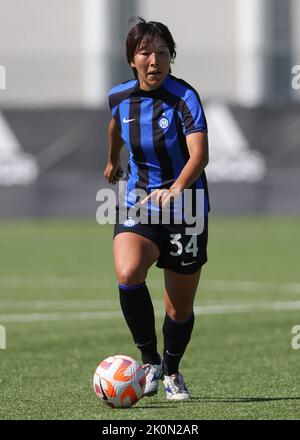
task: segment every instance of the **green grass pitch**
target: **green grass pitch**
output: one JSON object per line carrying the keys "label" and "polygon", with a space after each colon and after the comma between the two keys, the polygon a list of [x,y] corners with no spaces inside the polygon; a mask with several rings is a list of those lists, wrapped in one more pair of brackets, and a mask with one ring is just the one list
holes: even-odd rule
{"label": "green grass pitch", "polygon": [[[170,419],[300,419],[300,388],[299,375],[300,351],[292,348],[292,327],[300,324],[300,221],[298,217],[289,218],[244,217],[226,218],[218,217],[210,219],[209,262],[204,268],[196,299],[196,321],[192,338],[180,368],[194,398],[184,403],[169,402],[165,398],[162,385],[157,396],[143,399],[130,409],[112,410],[101,403],[92,390],[92,379],[95,368],[100,361],[112,354],[126,354],[140,360],[120,312],[112,255],[112,226],[98,226],[96,222],[83,220],[8,221],[0,223],[0,324],[6,329],[6,349],[0,349],[0,419],[103,419],[107,420]],[[160,351],[162,347],[163,291],[163,272],[154,267],[149,270],[148,282],[157,314],[156,324]]]}

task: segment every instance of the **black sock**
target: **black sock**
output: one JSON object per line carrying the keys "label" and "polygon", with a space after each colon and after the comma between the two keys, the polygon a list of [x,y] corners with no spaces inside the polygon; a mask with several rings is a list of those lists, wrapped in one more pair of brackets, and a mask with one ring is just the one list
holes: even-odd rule
{"label": "black sock", "polygon": [[122,311],[135,343],[141,352],[143,363],[158,364],[160,363],[160,358],[157,349],[157,341],[155,329],[155,321],[153,305],[151,299],[147,286],[144,281],[144,283],[138,285],[130,286],[119,284],[120,300]]}
{"label": "black sock", "polygon": [[194,313],[192,312],[188,319],[182,322],[177,322],[173,320],[166,314],[163,326],[164,344],[164,349],[163,354],[164,362],[165,374],[169,376],[173,374],[178,373],[179,364],[187,346],[191,336],[194,324]]}

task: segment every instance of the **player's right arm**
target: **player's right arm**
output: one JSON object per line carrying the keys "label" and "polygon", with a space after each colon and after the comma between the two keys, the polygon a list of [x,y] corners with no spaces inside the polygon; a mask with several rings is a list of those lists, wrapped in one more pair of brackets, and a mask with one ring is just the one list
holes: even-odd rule
{"label": "player's right arm", "polygon": [[108,153],[108,161],[104,173],[105,178],[107,179],[109,183],[115,184],[119,179],[122,176],[123,172],[122,168],[120,164],[120,152],[124,143],[117,129],[116,124],[113,118],[112,118],[109,124],[108,129],[109,150]]}

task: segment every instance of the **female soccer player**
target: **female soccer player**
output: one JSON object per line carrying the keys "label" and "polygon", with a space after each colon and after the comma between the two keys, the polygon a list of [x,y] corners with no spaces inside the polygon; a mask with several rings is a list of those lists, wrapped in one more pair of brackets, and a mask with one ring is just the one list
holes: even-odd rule
{"label": "female soccer player", "polygon": [[[126,47],[127,60],[136,78],[115,86],[108,95],[112,116],[108,131],[109,139],[108,161],[104,174],[109,183],[116,183],[122,175],[120,163],[120,150],[125,143],[130,153],[125,202],[126,210],[135,205],[131,194],[138,190],[145,190],[145,195],[140,204],[152,208],[155,213],[160,212],[158,222],[142,223],[133,218],[120,222],[118,215],[114,233],[114,258],[122,311],[136,345],[140,349],[146,375],[145,396],[157,394],[159,380],[163,379],[167,400],[185,400],[191,397],[178,366],[190,339],[194,324],[193,304],[199,280],[202,265],[207,262],[207,216],[209,209],[208,191],[204,169],[208,162],[207,125],[198,93],[186,82],[171,75],[170,65],[176,57],[175,43],[169,29],[163,24],[136,17],[131,22],[135,23],[127,36]],[[174,219],[167,224],[161,221],[161,211],[169,203],[174,209],[175,201],[184,196],[186,188],[192,191],[200,190],[204,196],[203,207],[204,228],[199,234],[187,235],[185,217],[179,225]],[[165,289],[164,293],[165,315],[163,330],[164,346],[162,359],[157,350],[154,310],[146,283],[147,270],[156,262],[157,267],[164,269]]]}

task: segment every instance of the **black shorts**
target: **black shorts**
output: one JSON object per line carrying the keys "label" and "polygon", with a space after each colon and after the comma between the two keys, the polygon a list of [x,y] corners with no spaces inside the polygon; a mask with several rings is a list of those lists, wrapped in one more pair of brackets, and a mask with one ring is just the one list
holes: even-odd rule
{"label": "black shorts", "polygon": [[202,234],[186,235],[186,228],[189,225],[181,224],[141,224],[143,223],[132,224],[133,222],[128,221],[122,224],[116,223],[114,230],[114,237],[123,232],[132,232],[147,238],[155,243],[159,249],[160,253],[156,266],[160,268],[167,268],[177,273],[186,274],[191,274],[197,272],[207,261],[208,222],[208,218],[206,215],[204,223],[204,228]]}

